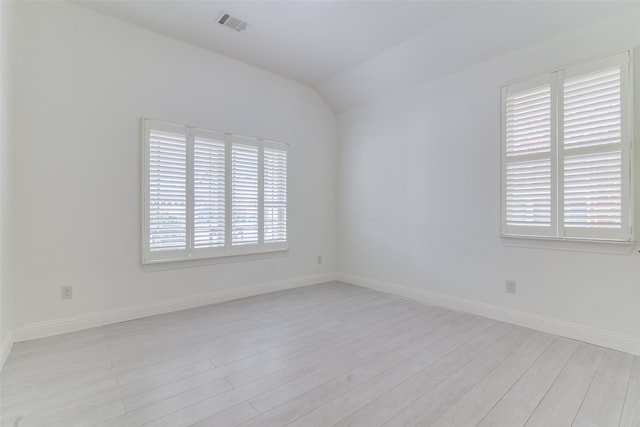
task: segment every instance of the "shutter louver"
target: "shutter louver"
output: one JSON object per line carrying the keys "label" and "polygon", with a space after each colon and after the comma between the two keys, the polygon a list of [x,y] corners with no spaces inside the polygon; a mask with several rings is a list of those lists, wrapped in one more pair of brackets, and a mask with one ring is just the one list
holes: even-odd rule
{"label": "shutter louver", "polygon": [[259,190],[258,157],[258,147],[254,146],[234,143],[231,150],[231,199],[231,246],[258,244],[259,236]]}
{"label": "shutter louver", "polygon": [[187,243],[187,199],[187,168],[186,163],[187,151],[185,134],[172,133],[155,130],[151,130],[149,134],[148,159],[148,207],[149,251],[185,250]]}
{"label": "shutter louver", "polygon": [[564,164],[564,227],[603,228],[611,228],[620,229],[622,217],[622,199],[621,186],[622,180],[621,157],[620,152],[607,153],[565,158]]}
{"label": "shutter louver", "polygon": [[507,97],[506,114],[506,153],[508,157],[513,156],[549,152],[551,143],[551,94],[549,85],[540,87],[511,95]]}
{"label": "shutter louver", "polygon": [[264,147],[264,154],[264,243],[284,243],[287,239],[287,154],[286,150],[268,148]]}
{"label": "shutter louver", "polygon": [[600,145],[620,143],[621,139],[621,81],[620,66],[605,70],[564,80],[564,101],[563,105],[564,113],[564,149],[570,149]]}
{"label": "shutter louver", "polygon": [[225,247],[225,219],[226,215],[225,200],[225,142],[196,136],[194,140],[193,157],[193,245],[194,249]]}
{"label": "shutter louver", "polygon": [[507,164],[506,170],[506,221],[508,226],[537,226],[549,227],[551,223],[551,169],[549,160]]}

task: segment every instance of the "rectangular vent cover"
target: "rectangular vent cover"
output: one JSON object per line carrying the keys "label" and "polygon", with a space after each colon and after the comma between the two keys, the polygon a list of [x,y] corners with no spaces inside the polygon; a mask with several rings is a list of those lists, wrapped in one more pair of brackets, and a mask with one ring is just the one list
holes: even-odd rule
{"label": "rectangular vent cover", "polygon": [[220,24],[224,26],[232,29],[238,32],[242,31],[247,27],[247,23],[239,19],[232,16],[226,12],[222,12],[217,21]]}

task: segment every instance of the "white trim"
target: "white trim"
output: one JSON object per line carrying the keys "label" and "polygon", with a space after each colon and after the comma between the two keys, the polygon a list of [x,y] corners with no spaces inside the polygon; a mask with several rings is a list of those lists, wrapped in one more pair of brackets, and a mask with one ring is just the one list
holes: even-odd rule
{"label": "white trim", "polygon": [[258,148],[259,146],[258,155],[258,243],[260,252],[264,251],[264,190],[265,192],[264,183],[264,145],[262,139],[258,139]]}
{"label": "white trim", "polygon": [[563,69],[565,76],[563,77],[568,79],[612,67],[619,66],[629,65],[632,61],[632,47],[624,50],[616,52],[593,59],[582,61],[578,63],[564,67]]}
{"label": "white trim", "polygon": [[205,266],[239,262],[245,262],[284,257],[289,255],[289,249],[275,249],[273,250],[266,250],[259,253],[235,255],[229,255],[205,258],[197,258],[186,260],[182,260],[144,264],[141,265],[144,270],[150,272],[159,271],[176,270],[174,269],[201,267]]}
{"label": "white trim", "polygon": [[11,351],[13,345],[15,341],[14,338],[14,331],[10,330],[1,344],[0,357],[0,373]]}
{"label": "white trim", "polygon": [[263,283],[246,287],[240,287],[181,298],[94,313],[89,313],[66,318],[28,324],[15,328],[14,342],[20,342],[92,328],[186,309],[214,304],[231,300],[316,284],[335,280],[335,273],[326,273]]}
{"label": "white trim", "polygon": [[504,246],[511,247],[557,250],[580,252],[627,255],[631,254],[634,250],[636,246],[634,242],[627,242],[613,241],[561,238],[555,238],[531,236],[501,235],[500,237]]}
{"label": "white trim", "polygon": [[425,290],[408,287],[345,273],[338,273],[337,280],[383,292],[398,295],[429,304],[433,304],[486,317],[577,340],[633,354],[640,355],[640,338],[622,335],[609,331],[563,321],[555,319],[461,298],[435,293]]}
{"label": "white trim", "polygon": [[[185,255],[187,259],[191,259],[194,255],[194,248],[193,244],[194,240],[194,184],[194,155],[195,133],[193,128],[187,128],[186,147],[186,219],[186,245],[187,249]],[[145,211],[145,216],[148,217],[149,213]]]}

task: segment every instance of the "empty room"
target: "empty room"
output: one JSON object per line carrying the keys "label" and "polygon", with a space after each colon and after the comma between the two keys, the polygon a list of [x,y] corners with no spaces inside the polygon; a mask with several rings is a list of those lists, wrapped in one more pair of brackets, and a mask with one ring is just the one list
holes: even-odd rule
{"label": "empty room", "polygon": [[640,135],[640,1],[428,1],[290,0],[286,1],[102,0],[55,1],[0,0],[0,423],[1,427],[252,426],[640,427],[640,246],[636,243],[640,217],[640,159],[634,135]]}

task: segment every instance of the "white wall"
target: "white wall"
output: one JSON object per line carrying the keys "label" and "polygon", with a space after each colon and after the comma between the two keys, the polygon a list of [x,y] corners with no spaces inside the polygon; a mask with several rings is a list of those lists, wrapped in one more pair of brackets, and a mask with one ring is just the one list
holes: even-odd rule
{"label": "white wall", "polygon": [[[500,203],[500,85],[557,67],[621,49],[640,45],[640,16],[626,16],[496,58],[419,88],[339,116],[339,267],[346,280],[436,301],[448,301],[453,305],[533,325],[634,351],[640,352],[640,254],[621,255],[541,249],[507,247],[499,237]],[[517,280],[517,294],[509,295],[504,292],[505,279]],[[640,84],[636,85],[636,97],[640,102]]]}
{"label": "white wall", "polygon": [[0,369],[12,345],[13,321],[13,279],[12,270],[12,213],[13,209],[12,200],[12,136],[13,120],[12,105],[12,71],[11,62],[13,35],[13,2],[3,1],[0,5]]}
{"label": "white wall", "polygon": [[[336,268],[335,214],[336,124],[334,115],[311,88],[269,73],[67,3],[47,2],[21,2],[16,9],[17,41],[15,131],[15,279],[17,286],[16,328],[81,315],[183,298],[209,292],[228,292],[264,283],[313,279]],[[140,117],[146,117],[291,143],[292,176],[290,194],[291,249],[287,256],[257,260],[148,272],[140,264],[140,161]],[[73,300],[60,301],[60,286],[73,285]],[[323,255],[323,265],[317,265],[316,255]]]}

